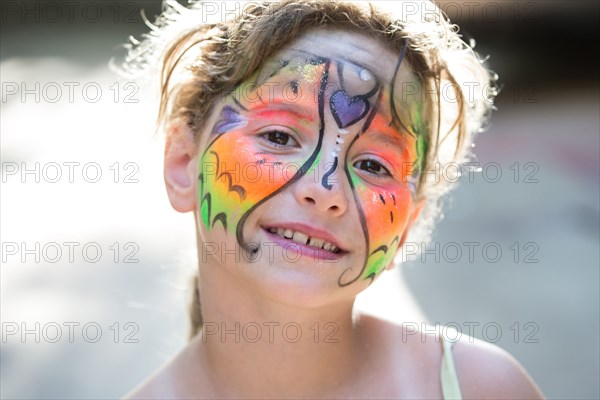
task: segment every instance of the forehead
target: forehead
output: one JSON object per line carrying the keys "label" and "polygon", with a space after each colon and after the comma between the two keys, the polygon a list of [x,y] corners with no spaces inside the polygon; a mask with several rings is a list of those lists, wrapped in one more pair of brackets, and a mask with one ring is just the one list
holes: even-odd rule
{"label": "forehead", "polygon": [[[407,60],[402,57],[401,51],[390,48],[379,40],[359,32],[328,28],[314,28],[304,32],[301,36],[289,43],[266,61],[261,69],[257,82],[263,82],[278,79],[276,71],[280,71],[282,63],[293,59],[297,63],[309,63],[311,59],[326,59],[337,67],[328,75],[328,81],[333,84],[339,84],[339,80],[343,78],[347,87],[360,93],[375,82],[383,88],[383,95],[386,100],[381,103],[380,111],[385,113],[389,112],[389,99],[393,97],[393,103],[400,106],[400,114],[409,113],[422,98],[420,84]],[[299,80],[310,81],[311,74],[307,74],[306,70],[296,69]]]}
{"label": "forehead", "polygon": [[[400,52],[392,50],[379,41],[367,35],[358,32],[336,29],[322,28],[318,29],[314,28],[306,32],[297,39],[286,46],[276,57],[280,57],[295,51],[311,52],[317,56],[326,57],[335,61],[363,67],[371,71],[382,81],[392,80]],[[406,62],[399,71],[406,78],[411,78],[411,71]]]}

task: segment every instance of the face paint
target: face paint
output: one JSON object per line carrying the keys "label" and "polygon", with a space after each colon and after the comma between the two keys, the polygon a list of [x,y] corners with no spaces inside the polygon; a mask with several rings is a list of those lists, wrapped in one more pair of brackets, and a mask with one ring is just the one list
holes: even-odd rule
{"label": "face paint", "polygon": [[[252,211],[275,194],[285,186],[290,184],[308,171],[317,159],[323,135],[323,124],[319,125],[314,115],[323,114],[317,108],[323,108],[324,101],[315,102],[299,97],[295,103],[286,100],[284,91],[276,93],[271,90],[274,82],[285,83],[277,87],[288,88],[296,95],[303,90],[308,94],[312,85],[326,83],[328,63],[318,59],[310,63],[282,62],[276,72],[270,75],[270,82],[257,83],[261,76],[255,76],[241,85],[239,90],[228,97],[213,131],[215,136],[204,151],[200,160],[199,191],[201,218],[205,229],[209,230],[220,224],[227,232],[235,234],[241,247],[252,253],[252,245],[245,241],[242,234],[244,222]],[[317,145],[308,157],[280,157],[275,146],[269,151],[260,143],[262,135],[281,133],[273,125],[303,129],[307,132],[318,132]],[[296,111],[303,106],[305,118]],[[303,73],[298,77],[299,64]],[[297,171],[289,166],[298,166]]]}
{"label": "face paint", "polygon": [[[320,182],[323,187],[330,190],[337,184],[350,186],[365,244],[366,252],[360,273],[347,276],[350,268],[341,274],[337,284],[344,287],[360,279],[371,280],[391,262],[399,243],[399,237],[408,220],[420,168],[412,169],[400,168],[404,162],[421,165],[425,150],[423,135],[399,131],[392,123],[400,121],[393,99],[393,85],[389,88],[365,68],[346,61],[337,61],[300,51],[293,51],[288,58],[268,62],[263,69],[242,84],[228,97],[212,130],[212,135],[200,158],[199,193],[201,222],[206,230],[222,229],[235,236],[241,247],[252,253],[255,249],[243,236],[245,221],[258,207],[311,171],[319,171],[319,165],[332,159]],[[364,150],[386,160],[394,176],[379,178],[354,167],[352,157]],[[378,135],[386,135],[402,143],[399,150],[392,151],[376,144]],[[343,161],[346,182],[333,183],[331,177]],[[324,134],[337,136],[334,146],[323,147]],[[421,114],[417,114],[412,125],[415,132],[421,132]],[[298,142],[298,150],[289,144],[290,140]],[[326,126],[326,121],[333,121],[336,126]],[[375,163],[370,158],[359,162]],[[290,172],[289,165],[298,166]]]}
{"label": "face paint", "polygon": [[330,106],[332,114],[339,128],[342,129],[354,124],[364,118],[364,117],[368,112],[370,107],[368,101],[361,96],[350,97],[344,90],[338,90],[331,95],[330,102]]}
{"label": "face paint", "polygon": [[426,137],[427,127],[426,122],[423,117],[423,104],[420,102],[416,102],[416,109],[413,113],[415,120],[412,126],[412,130],[416,136],[416,152],[417,154],[415,162],[413,164],[413,172],[411,176],[407,178],[413,195],[416,195],[418,182],[425,165],[425,159],[427,152],[427,144]]}
{"label": "face paint", "polygon": [[[395,146],[376,147],[374,151],[382,160],[397,160],[395,167],[390,172],[395,179],[371,178],[371,181],[366,181],[365,176],[361,176],[358,169],[347,163],[345,171],[352,185],[356,201],[360,206],[368,243],[368,250],[361,278],[373,280],[392,260],[398,247],[401,234],[410,215],[413,196],[410,187],[410,178],[413,173],[413,168],[406,168],[407,164],[412,165],[416,157],[416,150],[415,139],[405,133],[398,141],[402,145]],[[361,140],[367,140],[375,131],[379,135],[398,136],[398,132],[389,126],[389,122],[382,115],[375,115],[367,131],[356,142],[356,146],[361,146]],[[349,284],[340,278],[340,285]],[[394,166],[394,162],[390,162],[386,165]]]}
{"label": "face paint", "polygon": [[220,135],[229,131],[236,129],[241,128],[246,126],[248,122],[246,118],[242,117],[237,110],[230,106],[226,105],[221,112],[220,118],[214,128],[215,134]]}

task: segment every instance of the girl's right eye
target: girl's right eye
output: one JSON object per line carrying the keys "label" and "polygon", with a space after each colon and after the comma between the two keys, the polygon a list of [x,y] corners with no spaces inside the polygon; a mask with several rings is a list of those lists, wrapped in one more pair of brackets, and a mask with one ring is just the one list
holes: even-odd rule
{"label": "girl's right eye", "polygon": [[274,131],[269,131],[262,134],[261,137],[265,140],[270,144],[276,147],[299,147],[298,142],[289,134],[283,131],[279,130],[272,130]]}

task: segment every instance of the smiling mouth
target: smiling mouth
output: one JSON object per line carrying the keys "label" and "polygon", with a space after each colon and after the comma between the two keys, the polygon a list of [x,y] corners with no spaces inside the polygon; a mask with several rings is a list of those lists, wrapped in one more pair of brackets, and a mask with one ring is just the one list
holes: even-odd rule
{"label": "smiling mouth", "polygon": [[315,237],[311,237],[301,232],[290,229],[272,227],[267,229],[270,233],[275,234],[285,239],[309,246],[314,247],[318,249],[322,249],[333,253],[338,254],[342,251],[341,249],[332,243],[320,238]]}

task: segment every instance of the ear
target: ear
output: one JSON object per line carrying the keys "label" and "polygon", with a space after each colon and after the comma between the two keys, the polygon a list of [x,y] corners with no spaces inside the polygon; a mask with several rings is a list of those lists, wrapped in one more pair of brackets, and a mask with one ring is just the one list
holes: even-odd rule
{"label": "ear", "polygon": [[198,148],[194,140],[192,131],[184,124],[174,124],[168,128],[165,145],[164,162],[164,175],[165,183],[169,200],[173,208],[180,212],[185,212],[194,211],[196,207],[197,187],[197,166]]}
{"label": "ear", "polygon": [[[420,199],[415,205],[411,213],[411,215],[400,240],[396,251],[403,245],[415,221],[418,219],[425,204],[425,199]],[[394,267],[394,263],[393,261],[385,268],[388,270],[392,270]]]}

